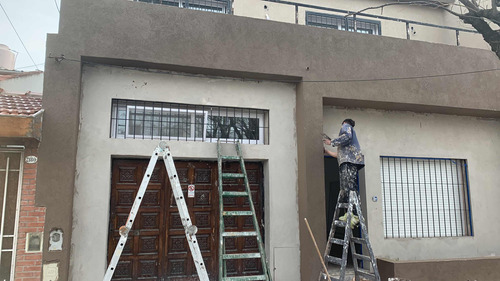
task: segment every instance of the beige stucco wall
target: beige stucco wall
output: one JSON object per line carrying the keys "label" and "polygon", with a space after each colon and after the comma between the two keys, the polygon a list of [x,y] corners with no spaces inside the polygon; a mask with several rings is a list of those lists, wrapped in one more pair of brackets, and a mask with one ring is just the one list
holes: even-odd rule
{"label": "beige stucco wall", "polygon": [[43,93],[43,83],[44,75],[42,71],[41,73],[37,73],[32,75],[24,76],[8,79],[9,80],[0,81],[0,88],[2,88],[8,93],[19,93],[23,94],[30,91],[34,93]]}
{"label": "beige stucco wall", "polygon": [[[331,136],[338,135],[340,124],[345,118],[353,118],[356,122],[355,128],[365,156],[366,165],[365,169],[366,197],[361,199],[367,203],[366,211],[371,242],[376,256],[396,260],[416,260],[482,257],[500,255],[500,224],[491,223],[491,215],[500,212],[500,207],[497,202],[500,195],[499,183],[500,152],[497,148],[500,143],[500,120],[450,115],[430,114],[396,111],[386,111],[370,109],[350,109],[327,106],[324,110],[324,121],[323,126],[325,133]],[[381,178],[380,155],[389,156],[399,156],[467,159],[469,173],[471,208],[474,231],[474,237],[399,239],[384,239]],[[380,199],[376,202],[371,201],[372,196],[376,196]]]}
{"label": "beige stucco wall", "polygon": [[[70,275],[73,281],[100,280],[104,274],[106,263],[110,193],[111,157],[116,156],[134,158],[138,157],[149,158],[159,140],[109,139],[111,99],[116,98],[241,107],[268,109],[271,129],[269,145],[243,145],[243,155],[248,160],[260,160],[264,162],[265,176],[265,195],[266,249],[271,269],[275,268],[275,280],[299,280],[299,245],[297,191],[297,155],[295,121],[295,86],[290,84],[265,82],[243,82],[238,80],[180,76],[161,73],[153,73],[110,67],[85,66],[82,79],[81,126],[78,141],[77,164],[77,174],[75,183],[72,252]],[[175,159],[205,159],[216,161],[216,143],[168,141]],[[274,260],[279,260],[280,264],[274,264]]]}
{"label": "beige stucco wall", "polygon": [[[346,15],[330,11],[299,6],[296,13],[294,5],[258,0],[234,0],[233,4],[234,14],[240,16],[244,16],[256,18],[265,19],[267,15],[270,20],[292,23],[297,23],[305,26],[306,20],[306,11],[342,16]],[[443,26],[447,26],[465,29],[472,29],[472,27],[464,23],[455,16],[443,10],[419,6],[399,5],[384,7],[383,11],[379,9],[366,10],[362,13],[378,16],[382,16],[415,21]],[[410,39],[420,41],[452,45],[456,45],[456,35],[454,30],[450,30],[413,24],[410,24],[411,31],[410,35]],[[328,8],[352,11],[359,11],[366,8],[379,6],[385,3],[375,0],[360,0],[356,1],[348,0],[338,0],[334,1],[320,0],[297,0],[292,2]],[[405,23],[401,22],[386,20],[381,20],[374,18],[366,18],[366,19],[380,22],[383,36],[407,39],[406,27]],[[489,45],[483,40],[481,35],[467,32],[460,32],[460,46],[486,49],[490,49]],[[452,9],[459,13],[461,12],[459,7],[449,6],[448,8]],[[365,17],[358,16],[359,20]]]}

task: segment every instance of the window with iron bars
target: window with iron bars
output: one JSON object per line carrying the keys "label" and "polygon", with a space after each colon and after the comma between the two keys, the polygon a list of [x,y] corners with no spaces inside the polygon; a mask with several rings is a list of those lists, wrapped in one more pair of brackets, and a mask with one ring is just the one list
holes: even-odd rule
{"label": "window with iron bars", "polygon": [[346,21],[344,17],[336,15],[311,12],[306,12],[306,25],[307,25],[325,28],[329,28],[341,30],[346,30],[353,32],[355,30],[354,26],[356,25],[356,32],[360,33],[377,35],[381,35],[381,27],[380,22],[376,21],[369,20],[363,19],[356,19],[355,24],[352,17],[348,18],[347,21],[348,27],[346,28]]}
{"label": "window with iron bars", "polygon": [[191,9],[195,10],[208,11],[212,12],[229,14],[231,11],[231,0],[166,0],[136,0],[134,1],[156,4],[160,4],[164,5]]}
{"label": "window with iron bars", "polygon": [[112,101],[110,137],[125,139],[150,139],[188,141],[215,142],[219,139],[223,142],[233,142],[238,140],[248,144],[268,144],[269,133],[268,110],[245,108],[199,105],[159,102],[113,99]]}
{"label": "window with iron bars", "polygon": [[466,160],[460,159],[450,159],[395,157],[380,156],[382,183],[384,236],[388,238],[415,238],[438,237],[472,236],[473,234],[471,218],[467,168]]}

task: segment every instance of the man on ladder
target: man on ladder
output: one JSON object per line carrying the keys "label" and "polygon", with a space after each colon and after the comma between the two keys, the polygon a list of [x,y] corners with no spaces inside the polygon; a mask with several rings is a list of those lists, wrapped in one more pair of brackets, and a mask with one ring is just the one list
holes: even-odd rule
{"label": "man on ladder", "polygon": [[342,123],[342,127],[338,137],[332,140],[327,138],[323,140],[326,145],[331,145],[338,148],[336,153],[325,149],[325,152],[329,155],[338,159],[340,171],[339,170],[340,180],[340,192],[342,201],[347,202],[349,191],[357,191],[358,171],[364,167],[364,155],[362,154],[355,130],[354,132],[355,121],[351,119],[345,119]]}
{"label": "man on ladder", "polygon": [[[369,242],[367,230],[361,210],[358,191],[358,171],[364,167],[364,158],[354,129],[355,123],[353,119],[345,119],[342,123],[342,127],[338,137],[332,140],[328,136],[324,135],[324,144],[338,147],[336,153],[325,149],[325,153],[338,159],[340,180],[340,190],[330,233],[324,255],[325,262],[336,264],[340,266],[339,278],[334,280],[344,281],[347,262],[348,249],[350,244],[354,265],[356,281],[360,281],[360,276],[376,281],[380,281],[380,277],[378,271],[375,258]],[[330,256],[330,251],[333,244],[335,244],[343,246],[343,253],[341,258]],[[361,226],[362,237],[354,237],[351,230],[360,222]],[[368,249],[369,257],[356,252],[356,244],[364,246]],[[334,238],[337,227],[344,227],[344,240]],[[363,269],[363,261],[368,261],[372,268],[372,272]],[[340,209],[347,209],[344,215],[340,217]],[[358,260],[361,260],[361,266],[358,265]],[[320,280],[322,279],[324,275],[320,275]],[[355,210],[358,215],[353,215]]]}

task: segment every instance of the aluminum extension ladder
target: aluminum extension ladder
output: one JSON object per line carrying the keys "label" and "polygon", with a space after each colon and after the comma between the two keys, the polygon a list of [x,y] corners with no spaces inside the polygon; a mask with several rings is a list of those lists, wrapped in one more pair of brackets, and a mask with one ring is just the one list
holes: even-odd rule
{"label": "aluminum extension ladder", "polygon": [[[330,275],[331,280],[340,281],[345,281],[345,277],[348,255],[349,244],[351,247],[351,252],[354,266],[355,280],[360,281],[360,277],[373,281],[381,281],[378,269],[371,245],[369,241],[368,234],[364,218],[361,209],[359,197],[356,191],[349,191],[349,198],[348,203],[340,201],[344,193],[342,190],[339,194],[337,203],[326,248],[323,257],[324,261],[328,264],[333,264],[340,267],[340,272],[339,276],[334,276]],[[359,218],[359,222],[361,227],[362,237],[355,237],[351,228],[351,220],[353,216],[353,208],[355,207]],[[331,248],[334,244],[343,246],[343,251],[342,258],[336,257],[330,255]],[[335,233],[337,228],[344,228],[344,240],[335,238]],[[363,246],[368,250],[369,256],[364,255],[356,251],[356,244]],[[340,213],[340,209],[347,209],[346,214],[346,221],[339,220]],[[326,273],[321,272],[319,278],[320,281],[327,280]],[[362,268],[358,265],[358,259],[363,266],[365,261],[372,267]]]}
{"label": "aluminum extension ladder", "polygon": [[210,281],[207,272],[196,237],[197,227],[192,224],[184,197],[174,164],[172,156],[168,146],[162,141],[153,152],[134,202],[125,225],[120,227],[120,238],[106,272],[103,281],[109,281],[112,277],[127,240],[128,234],[132,226],[140,206],[159,156],[162,155],[174,195],[189,246],[194,262],[200,281]]}
{"label": "aluminum extension ladder", "polygon": [[[219,233],[219,281],[234,281],[261,280],[272,281],[267,262],[265,252],[253,202],[241,148],[240,143],[236,141],[236,146],[237,156],[225,156],[221,155],[221,144],[219,139],[217,146],[218,159],[219,203],[220,224]],[[227,276],[226,262],[230,260],[247,259],[257,259],[258,257],[261,261],[263,274],[259,275],[235,276]],[[259,251],[255,253],[242,253],[230,254],[226,252],[226,245],[225,238],[252,237],[256,237]],[[231,216],[252,216],[254,231],[238,232],[229,232],[225,231],[224,218]],[[224,206],[224,197],[246,197],[249,203],[250,211],[225,211]],[[223,179],[237,179],[239,178],[244,179],[245,191],[224,191],[223,184]],[[236,161],[240,162],[241,173],[222,173],[222,166],[223,160]]]}

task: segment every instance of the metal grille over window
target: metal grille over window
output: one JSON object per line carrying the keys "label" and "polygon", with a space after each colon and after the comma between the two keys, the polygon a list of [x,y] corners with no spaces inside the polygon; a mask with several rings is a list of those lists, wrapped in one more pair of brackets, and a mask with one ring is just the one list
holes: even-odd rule
{"label": "metal grille over window", "polygon": [[[346,30],[346,19],[342,16],[309,12],[306,12],[306,25],[315,26],[325,28],[329,28],[341,30]],[[380,22],[363,19],[356,18],[355,20],[351,17],[347,19],[347,31],[355,31],[359,33],[381,35],[381,29]]]}
{"label": "metal grille over window", "polygon": [[473,236],[472,228],[468,184],[467,165],[465,160],[457,159],[433,159],[423,158],[389,157],[381,156],[381,170],[383,205],[384,237],[390,238],[452,237],[457,236]]}
{"label": "metal grille over window", "polygon": [[231,10],[231,2],[228,0],[169,0],[167,1],[163,0],[136,0],[134,1],[156,4],[160,4],[164,5],[190,9],[197,10],[214,12],[219,13],[224,13],[229,14]]}
{"label": "metal grille over window", "polygon": [[247,144],[268,144],[269,132],[268,110],[244,108],[212,106],[159,102],[113,99],[112,104],[111,129],[110,136],[114,138],[127,139],[151,139],[185,141],[215,142],[219,139],[223,142],[233,142],[237,140]]}

